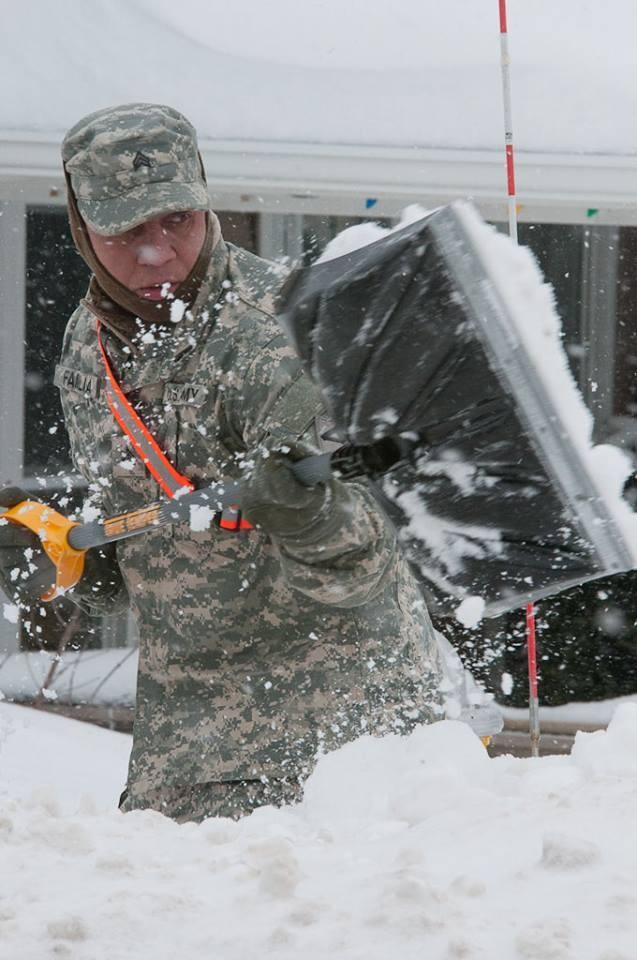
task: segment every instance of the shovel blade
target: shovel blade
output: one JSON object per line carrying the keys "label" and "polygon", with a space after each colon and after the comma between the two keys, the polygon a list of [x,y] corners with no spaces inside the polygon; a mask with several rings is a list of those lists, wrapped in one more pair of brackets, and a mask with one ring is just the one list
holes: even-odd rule
{"label": "shovel blade", "polygon": [[318,386],[341,439],[359,447],[390,437],[413,441],[412,454],[382,476],[369,480],[418,576],[450,611],[465,597],[483,597],[486,615],[493,616],[582,582],[634,567],[634,554],[555,401],[543,385],[494,277],[475,244],[475,211],[466,204],[454,204],[351,254],[301,270],[286,286],[281,299],[281,320],[309,375]]}

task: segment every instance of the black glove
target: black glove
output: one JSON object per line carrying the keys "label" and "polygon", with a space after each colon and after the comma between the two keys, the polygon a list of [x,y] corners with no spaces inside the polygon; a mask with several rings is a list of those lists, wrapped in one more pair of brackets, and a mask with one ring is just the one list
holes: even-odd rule
{"label": "black glove", "polygon": [[303,540],[314,531],[328,512],[333,496],[332,482],[309,487],[297,480],[290,468],[292,463],[309,454],[298,445],[279,444],[260,448],[252,457],[254,464],[241,484],[241,514],[253,524],[262,528],[273,537],[281,540],[296,541]]}
{"label": "black glove", "polygon": [[[56,580],[56,568],[46,554],[37,535],[25,527],[12,521],[3,520],[0,513],[0,587],[11,601],[22,606],[28,606],[38,601],[46,590],[52,587]],[[35,498],[20,488],[14,487],[5,487],[0,492],[0,507],[10,508],[23,501]]]}

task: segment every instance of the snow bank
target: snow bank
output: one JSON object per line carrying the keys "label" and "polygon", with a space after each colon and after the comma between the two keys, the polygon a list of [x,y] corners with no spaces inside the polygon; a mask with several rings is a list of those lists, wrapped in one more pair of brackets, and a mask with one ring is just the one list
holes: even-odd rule
{"label": "snow bank", "polygon": [[137,648],[112,648],[99,650],[65,652],[61,657],[46,651],[16,653],[5,656],[0,662],[0,699],[5,698],[20,702],[35,698],[48,676],[52,666],[57,660],[57,667],[48,687],[48,698],[62,703],[133,706],[135,701],[138,658]]}
{"label": "snow bank", "polygon": [[[540,706],[540,722],[548,729],[558,730],[560,726],[567,728],[603,727],[607,726],[618,708],[627,703],[634,703],[637,707],[637,693],[623,697],[613,698],[601,701],[578,702],[568,703],[557,706],[547,707]],[[528,726],[528,711],[522,708],[504,707],[502,710],[505,722]],[[504,674],[501,686],[506,695],[510,694],[513,688],[512,677],[508,674]]]}
{"label": "snow bank", "polygon": [[[124,786],[131,737],[13,704],[0,703],[0,815],[8,814],[12,804],[18,803],[35,810],[48,811],[53,818],[76,814],[79,809],[91,809],[95,814],[111,812]],[[6,888],[0,884],[0,896],[7,893]],[[0,856],[0,863],[4,863],[4,856]]]}
{"label": "snow bank", "polygon": [[622,705],[606,732],[578,736],[572,756],[525,760],[503,757],[491,760],[467,726],[449,721],[418,729],[410,737],[363,738],[324,758],[307,784],[304,803],[281,810],[265,808],[239,823],[219,819],[179,826],[153,812],[122,815],[113,809],[123,778],[129,738],[0,703],[0,861],[6,881],[0,884],[0,955],[25,960],[60,957],[106,960],[135,956],[136,960],[287,958],[355,960],[590,960],[634,960],[637,937],[637,860],[632,839],[637,775],[637,704]]}

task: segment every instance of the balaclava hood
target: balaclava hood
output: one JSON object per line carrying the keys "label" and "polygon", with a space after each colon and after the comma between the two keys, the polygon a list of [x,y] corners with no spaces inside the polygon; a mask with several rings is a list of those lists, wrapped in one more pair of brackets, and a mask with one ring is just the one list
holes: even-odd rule
{"label": "balaclava hood", "polygon": [[69,223],[76,248],[93,273],[84,302],[88,308],[102,320],[105,324],[130,345],[137,331],[136,318],[140,318],[147,327],[154,325],[171,329],[175,326],[171,319],[171,304],[176,300],[180,300],[189,308],[193,306],[198,292],[207,273],[213,251],[222,237],[218,219],[212,211],[208,211],[205,238],[198,258],[189,276],[178,286],[173,298],[159,301],[152,301],[141,298],[118,281],[101,265],[91,244],[85,224],[79,213],[75,197],[67,173]]}
{"label": "balaclava hood", "polygon": [[[157,104],[131,103],[96,111],[79,121],[64,137],[62,153],[67,184],[70,225],[75,245],[93,273],[86,304],[121,336],[128,340],[134,335],[137,317],[146,323],[171,327],[171,304],[175,298],[192,307],[211,260],[212,252],[221,238],[218,220],[210,210],[205,175],[194,128],[187,118],[172,107]],[[206,210],[207,230],[200,254],[189,276],[177,289],[173,298],[157,302],[141,298],[117,281],[100,263],[90,242],[86,226],[105,237],[118,235],[148,220],[180,210]]]}

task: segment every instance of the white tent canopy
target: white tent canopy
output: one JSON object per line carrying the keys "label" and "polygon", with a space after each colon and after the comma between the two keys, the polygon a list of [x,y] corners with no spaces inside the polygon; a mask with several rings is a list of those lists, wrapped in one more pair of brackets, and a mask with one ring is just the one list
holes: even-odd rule
{"label": "white tent canopy", "polygon": [[[106,105],[136,100],[170,103],[187,114],[199,129],[212,192],[252,209],[276,209],[285,195],[285,210],[316,208],[338,196],[352,213],[431,198],[442,200],[464,194],[504,206],[503,131],[497,0],[401,0],[319,0],[305,4],[292,0],[238,0],[233,5],[221,0],[57,0],[4,1],[0,42],[0,198],[29,181],[40,202],[60,188],[59,145],[63,132],[83,115]],[[615,0],[611,9],[592,0],[508,0],[518,184],[522,213],[560,207],[579,220],[594,208],[602,219],[632,221],[631,206],[637,210],[637,136],[632,126],[637,96],[633,79],[637,8],[626,0]]]}

